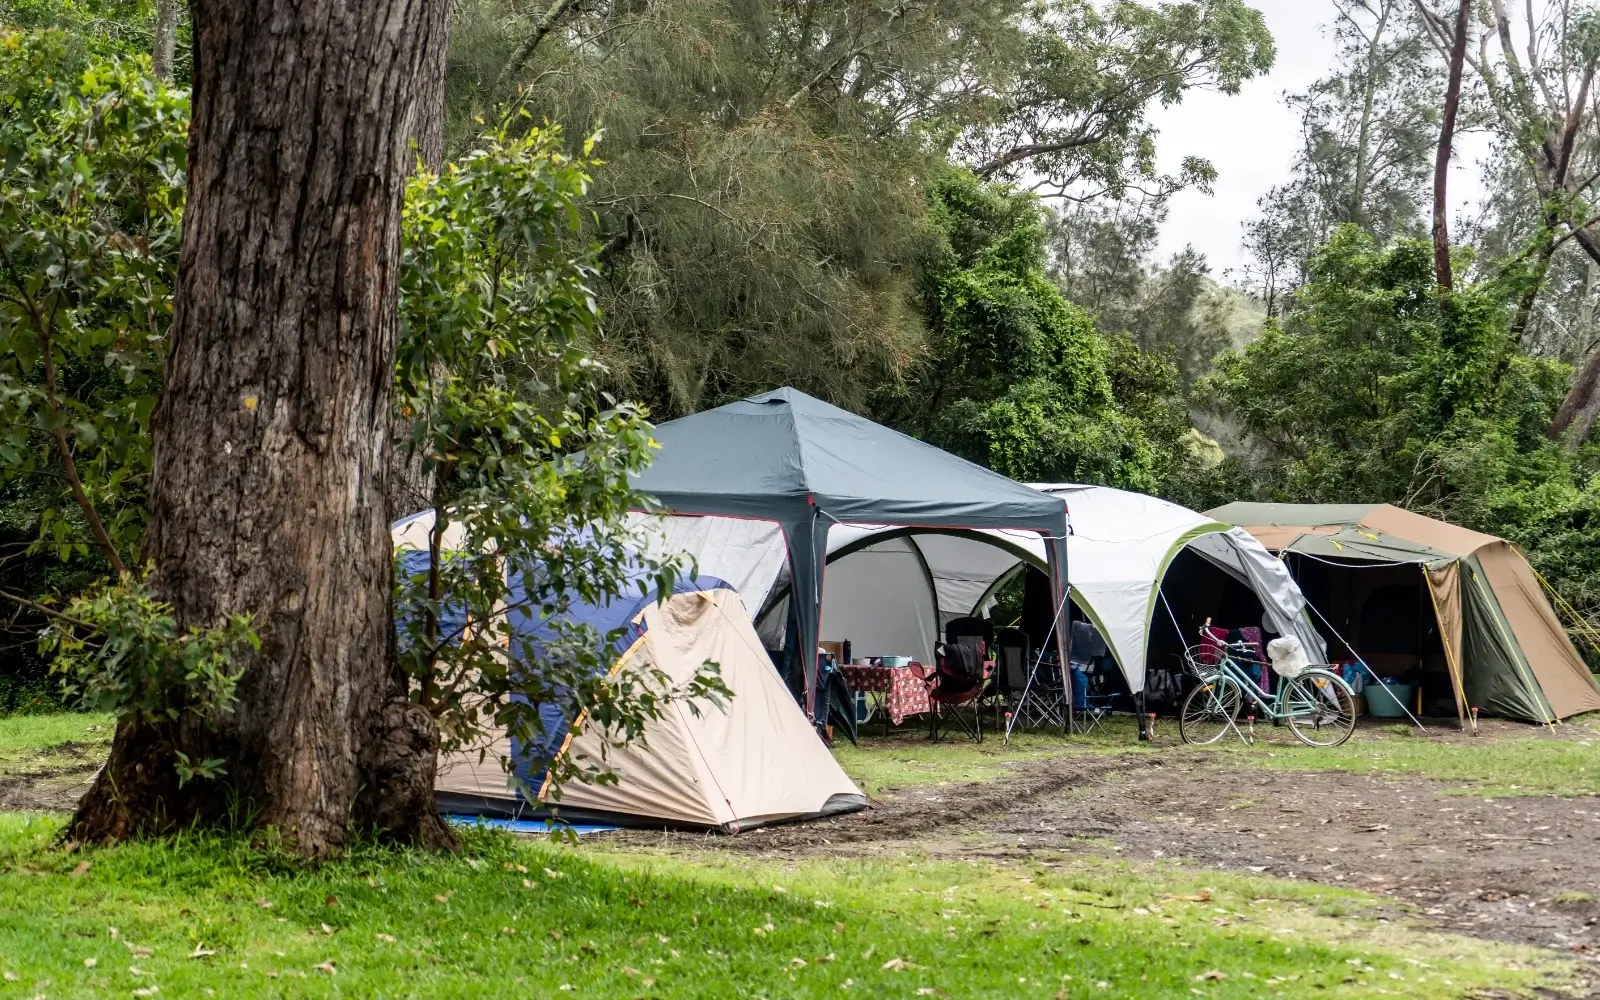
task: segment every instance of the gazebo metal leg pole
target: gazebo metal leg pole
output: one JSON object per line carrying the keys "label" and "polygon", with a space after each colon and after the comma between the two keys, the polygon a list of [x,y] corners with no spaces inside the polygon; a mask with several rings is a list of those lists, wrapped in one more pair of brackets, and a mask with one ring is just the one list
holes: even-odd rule
{"label": "gazebo metal leg pole", "polygon": [[1070,661],[1065,661],[1060,666],[1061,677],[1064,694],[1065,707],[1065,717],[1064,734],[1069,735],[1073,732],[1074,720],[1074,714],[1071,681]]}
{"label": "gazebo metal leg pole", "polygon": [[1028,703],[1028,698],[1043,655],[1043,648],[1036,659],[1034,667],[1030,672],[1014,711],[1008,720],[1005,729],[1004,742],[1008,744],[1014,727],[1022,715]]}
{"label": "gazebo metal leg pole", "polygon": [[1064,735],[1072,735],[1074,722],[1072,682],[1070,666],[1070,632],[1061,626],[1062,617],[1070,602],[1070,584],[1064,584],[1060,604],[1056,610],[1051,627],[1055,636],[1058,653],[1060,678],[1062,686],[1064,705]]}

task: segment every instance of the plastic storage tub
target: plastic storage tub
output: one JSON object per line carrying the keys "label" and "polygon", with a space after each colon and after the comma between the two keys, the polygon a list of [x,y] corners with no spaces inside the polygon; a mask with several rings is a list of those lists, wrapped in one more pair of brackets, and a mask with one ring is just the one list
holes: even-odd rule
{"label": "plastic storage tub", "polygon": [[1382,718],[1401,718],[1407,715],[1406,709],[1412,704],[1416,695],[1416,685],[1396,683],[1383,684],[1370,681],[1363,690],[1371,716]]}

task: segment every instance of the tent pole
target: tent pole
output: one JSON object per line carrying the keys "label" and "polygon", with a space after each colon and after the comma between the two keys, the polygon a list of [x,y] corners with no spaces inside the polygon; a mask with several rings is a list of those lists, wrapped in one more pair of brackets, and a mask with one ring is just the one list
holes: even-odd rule
{"label": "tent pole", "polygon": [[[1427,731],[1420,721],[1409,709],[1402,700],[1394,696],[1388,684],[1368,666],[1367,672],[1390,696],[1392,701],[1397,704],[1418,729],[1424,732]],[[1329,628],[1335,636],[1364,667],[1364,660],[1360,660],[1354,649],[1337,631],[1328,619],[1313,605],[1308,600],[1307,604]]]}
{"label": "tent pole", "polygon": [[791,568],[791,595],[797,626],[797,645],[805,681],[805,711],[814,726],[817,701],[817,645],[821,638],[820,625],[823,568],[825,564],[827,529],[818,530],[818,509],[813,499],[808,498],[806,513],[786,525],[786,539]]}
{"label": "tent pole", "polygon": [[1070,665],[1070,629],[1062,627],[1063,613],[1070,622],[1069,606],[1071,587],[1068,572],[1067,539],[1063,537],[1055,539],[1052,547],[1055,557],[1052,561],[1059,586],[1060,598],[1052,623],[1058,652],[1058,666],[1063,693],[1064,707],[1064,735],[1072,735],[1074,720],[1073,712],[1072,679]]}
{"label": "tent pole", "polygon": [[[1004,742],[1008,743],[1013,729],[1021,714],[1019,709],[1026,704],[1034,682],[1048,646],[1041,644],[1033,666],[1030,671],[1022,693],[1017,702],[1019,711],[1013,712],[1006,725]],[[1061,675],[1063,682],[1068,687],[1066,698],[1068,713],[1063,717],[1067,719],[1067,734],[1071,733],[1070,696],[1070,674],[1066,667],[1062,667]],[[1055,620],[1059,621],[1062,609],[1066,606],[1067,599],[1064,595],[1055,612]],[[1058,651],[1062,647],[1058,636]]]}

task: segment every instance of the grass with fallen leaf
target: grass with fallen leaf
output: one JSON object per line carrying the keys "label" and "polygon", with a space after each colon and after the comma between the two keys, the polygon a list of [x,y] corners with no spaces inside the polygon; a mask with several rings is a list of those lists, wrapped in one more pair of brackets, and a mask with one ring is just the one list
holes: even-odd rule
{"label": "grass with fallen leaf", "polygon": [[292,997],[353,996],[475,998],[492,989],[539,997],[871,996],[1054,997],[1294,996],[1365,997],[1379,982],[1415,997],[1456,997],[1480,986],[1525,987],[1566,974],[1567,966],[1532,952],[1318,913],[1332,902],[1359,912],[1365,897],[1323,887],[1103,862],[935,863],[921,859],[825,860],[788,865],[710,854],[692,859],[525,841],[491,831],[467,830],[463,855],[445,857],[358,844],[347,859],[311,867],[241,840],[206,835],[69,853],[55,845],[60,819],[0,815],[0,990],[59,998],[117,995]]}

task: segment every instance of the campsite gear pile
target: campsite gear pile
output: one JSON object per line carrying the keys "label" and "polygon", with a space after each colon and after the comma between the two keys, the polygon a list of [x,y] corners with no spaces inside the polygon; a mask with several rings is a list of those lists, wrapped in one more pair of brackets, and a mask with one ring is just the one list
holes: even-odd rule
{"label": "campsite gear pile", "polygon": [[[1066,556],[1073,608],[1094,625],[1122,677],[1121,689],[1131,697],[1156,686],[1174,703],[1187,689],[1168,688],[1168,678],[1152,679],[1148,658],[1154,634],[1168,634],[1178,653],[1205,609],[1178,623],[1162,595],[1163,584],[1202,572],[1215,576],[1197,584],[1203,590],[1222,584],[1238,587],[1260,606],[1275,633],[1296,635],[1314,656],[1323,656],[1324,642],[1308,615],[1304,596],[1284,565],[1250,534],[1163,500],[1113,488],[1064,484],[1035,484],[1034,489],[1062,498],[1071,514]],[[830,635],[851,635],[860,649],[879,644],[875,636],[890,628],[897,647],[926,649],[943,619],[983,613],[1001,589],[1021,574],[1045,568],[1044,542],[1015,531],[908,533],[901,529],[838,525],[829,533],[823,617]],[[720,574],[739,573],[718,560],[723,553],[696,550],[702,567]],[[1054,605],[1039,615],[1048,631]],[[1030,636],[1036,648],[1046,640],[1042,631]]]}

